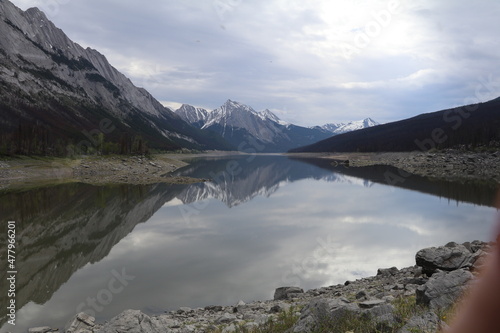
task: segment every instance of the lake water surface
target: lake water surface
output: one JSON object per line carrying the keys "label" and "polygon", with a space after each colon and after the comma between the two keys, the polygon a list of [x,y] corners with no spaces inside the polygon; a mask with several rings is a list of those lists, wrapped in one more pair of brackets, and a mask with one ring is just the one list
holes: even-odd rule
{"label": "lake water surface", "polygon": [[[0,192],[0,215],[4,221],[15,220],[17,230],[17,326],[6,325],[5,310],[0,313],[1,332],[25,332],[30,327],[47,325],[61,328],[76,312],[83,311],[95,316],[98,321],[108,320],[126,309],[138,309],[148,314],[158,314],[185,306],[231,305],[243,301],[271,299],[276,287],[293,285],[308,289],[331,285],[376,274],[377,268],[396,266],[400,268],[413,265],[415,252],[424,247],[442,245],[450,241],[488,240],[496,210],[491,206],[497,189],[489,183],[478,185],[430,181],[422,177],[408,176],[393,186],[387,184],[387,172],[398,174],[396,169],[385,167],[355,168],[335,167],[325,159],[295,159],[274,155],[260,156],[249,155],[196,159],[173,175],[200,177],[213,181],[189,185],[172,185],[160,184],[144,186],[123,185],[99,186],[80,184],[55,185],[37,189]],[[2,282],[0,310],[7,308],[6,285]],[[6,227],[0,236],[2,263],[6,250]],[[6,269],[2,269],[1,280],[6,280]]]}

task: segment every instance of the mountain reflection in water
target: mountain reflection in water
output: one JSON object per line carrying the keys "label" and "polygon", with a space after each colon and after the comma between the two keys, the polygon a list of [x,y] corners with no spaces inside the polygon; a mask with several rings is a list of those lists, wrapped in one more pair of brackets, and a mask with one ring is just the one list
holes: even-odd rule
{"label": "mountain reflection in water", "polygon": [[[16,288],[16,304],[19,309],[29,302],[43,304],[79,269],[87,264],[101,261],[119,241],[130,233],[138,223],[146,222],[165,202],[172,200],[180,188],[163,184],[148,186],[132,186],[128,185],[96,186],[81,184],[66,184],[29,190],[19,190],[0,194],[0,215],[7,221],[16,221],[17,254],[16,263],[18,272]],[[6,284],[2,284],[0,308],[7,308]],[[0,253],[3,259],[6,255],[6,236],[2,233]],[[0,277],[4,282],[7,272],[3,270]],[[1,317],[2,325],[7,318]]]}
{"label": "mountain reflection in water", "polygon": [[[179,198],[185,203],[191,203],[211,197],[218,199],[230,207],[246,202],[258,195],[269,196],[276,191],[282,183],[292,182],[304,179],[312,179],[330,182],[341,182],[354,183],[368,187],[376,183],[398,187],[430,194],[460,202],[466,202],[486,206],[493,206],[497,186],[496,182],[469,182],[465,183],[431,179],[424,177],[400,172],[397,168],[383,165],[351,168],[340,165],[334,166],[329,158],[296,158],[287,159],[282,156],[268,156],[242,155],[223,158],[200,158],[191,160],[191,165],[176,171],[173,175],[210,179],[210,182],[196,184],[188,189]],[[405,174],[394,182],[394,175]],[[233,169],[239,172],[228,172]]]}
{"label": "mountain reflection in water", "polygon": [[[395,187],[386,185],[385,172],[398,170],[385,167],[357,168],[334,167],[327,159],[292,159],[282,156],[240,156],[194,159],[189,166],[176,171],[173,175],[205,178],[211,181],[189,185],[118,185],[100,186],[69,184],[32,189],[0,192],[0,215],[5,221],[16,220],[18,274],[16,302],[19,320],[16,328],[26,331],[29,327],[49,325],[62,326],[73,316],[80,304],[106,286],[114,270],[120,272],[123,268],[136,279],[97,314],[98,320],[107,320],[125,309],[136,308],[151,314],[184,306],[194,307],[270,298],[274,288],[288,284],[298,284],[307,289],[375,273],[376,266],[411,265],[415,249],[450,241],[473,240],[469,237],[486,237],[494,210],[477,205],[492,206],[496,188],[489,184],[461,184],[430,180],[416,176],[407,177]],[[0,308],[7,308],[6,284],[1,283]],[[6,231],[0,234],[0,256],[6,257]],[[436,196],[467,203],[458,207],[441,202]],[[0,315],[1,331],[10,330],[3,311]],[[321,253],[319,240],[329,242],[330,249]],[[3,282],[6,278],[5,269],[0,275]]]}

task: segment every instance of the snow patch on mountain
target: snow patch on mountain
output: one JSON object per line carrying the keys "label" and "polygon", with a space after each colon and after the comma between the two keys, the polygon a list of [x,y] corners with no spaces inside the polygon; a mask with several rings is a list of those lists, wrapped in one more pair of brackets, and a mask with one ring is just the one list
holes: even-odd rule
{"label": "snow patch on mountain", "polygon": [[367,118],[362,120],[349,122],[350,123],[332,123],[326,124],[320,127],[336,135],[362,129],[379,125],[379,123],[370,118]]}
{"label": "snow patch on mountain", "polygon": [[268,109],[264,109],[266,110],[257,113],[257,114],[261,119],[266,121],[267,120],[272,121],[281,125],[286,126],[290,125],[291,124],[287,122],[280,119],[278,116]]}
{"label": "snow patch on mountain", "polygon": [[209,129],[215,127],[222,127],[222,131],[221,135],[224,136],[235,129],[244,129],[253,136],[263,142],[273,142],[278,138],[285,138],[287,134],[284,134],[280,125],[281,120],[269,110],[258,112],[249,106],[229,99],[220,107],[211,111],[206,110],[187,105],[184,105],[179,109],[175,111],[182,119],[203,129]]}
{"label": "snow patch on mountain", "polygon": [[206,109],[201,108],[197,108],[193,106],[187,104],[184,104],[174,112],[181,117],[185,121],[197,127],[201,127],[205,124],[208,117],[209,113]]}
{"label": "snow patch on mountain", "polygon": [[274,113],[268,109],[258,112],[249,106],[229,99],[220,107],[211,111],[184,104],[175,113],[189,123],[199,128],[217,132],[227,140],[237,146],[243,141],[248,140],[248,134],[261,143],[271,147],[275,146],[268,151],[286,151],[295,147],[303,146],[314,143],[334,135],[377,125],[378,123],[369,118],[363,120],[346,123],[332,123],[320,126],[306,128],[283,121]]}

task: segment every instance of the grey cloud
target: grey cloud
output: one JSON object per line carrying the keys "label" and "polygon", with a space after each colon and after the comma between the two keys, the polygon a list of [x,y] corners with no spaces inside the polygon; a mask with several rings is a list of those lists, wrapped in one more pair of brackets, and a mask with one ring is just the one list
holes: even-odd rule
{"label": "grey cloud", "polygon": [[[349,61],[338,54],[341,40],[348,34],[362,33],[367,20],[374,20],[371,12],[388,7],[384,1],[352,18],[352,25],[361,28],[350,32],[340,25],[350,23],[348,11],[331,20],[321,15],[320,3],[273,1],[149,1],[147,5],[134,1],[56,0],[60,5],[50,18],[74,40],[100,50],[118,69],[123,71],[138,85],[142,85],[160,100],[216,108],[229,98],[246,103],[257,109],[271,108],[287,114],[289,119],[303,125],[314,125],[336,121],[346,121],[370,116],[380,121],[390,121],[461,104],[467,96],[474,96],[480,76],[500,77],[500,72],[496,70],[498,53],[497,33],[499,26],[500,3],[484,0],[473,3],[463,0],[438,2],[427,0],[402,4],[391,25]],[[390,81],[426,69],[436,70],[437,76],[428,78],[415,78],[403,84],[382,87],[370,86],[364,89],[338,89],[339,85],[350,82]],[[130,63],[141,60],[154,70],[146,78],[130,70]],[[407,35],[389,44],[383,43],[385,37],[397,32],[401,28]],[[23,7],[48,3],[41,1],[13,0]]]}

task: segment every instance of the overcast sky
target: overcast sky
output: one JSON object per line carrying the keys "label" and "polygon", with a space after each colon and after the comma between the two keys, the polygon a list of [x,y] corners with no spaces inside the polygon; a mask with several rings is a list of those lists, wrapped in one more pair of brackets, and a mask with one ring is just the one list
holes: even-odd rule
{"label": "overcast sky", "polygon": [[146,88],[160,101],[175,108],[184,103],[213,110],[229,99],[250,105],[258,111],[268,108],[284,120],[301,125],[319,125],[330,122],[342,122],[370,117],[380,122],[388,122],[467,103],[487,100],[500,96],[500,72],[498,65],[500,50],[500,0],[316,0],[153,0],[143,1],[121,0],[10,0],[21,8],[38,7],[73,40],[83,46],[96,49],[138,86]]}

